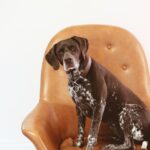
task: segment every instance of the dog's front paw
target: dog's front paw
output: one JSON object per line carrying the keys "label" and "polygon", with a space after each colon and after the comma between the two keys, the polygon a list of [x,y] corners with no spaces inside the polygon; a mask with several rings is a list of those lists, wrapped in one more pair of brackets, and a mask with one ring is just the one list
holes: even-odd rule
{"label": "dog's front paw", "polygon": [[94,148],[93,144],[89,144],[88,142],[86,149],[87,150],[93,150]]}
{"label": "dog's front paw", "polygon": [[84,146],[84,140],[82,138],[82,140],[77,138],[75,142],[73,144],[74,147],[80,147],[80,148]]}
{"label": "dog's front paw", "polygon": [[115,146],[116,145],[110,144],[105,146],[101,149],[104,150],[115,150]]}
{"label": "dog's front paw", "polygon": [[93,150],[95,145],[96,145],[97,141],[97,138],[90,135],[88,137],[88,142],[86,150]]}
{"label": "dog's front paw", "polygon": [[88,144],[91,145],[96,145],[97,143],[97,138],[90,135],[88,137]]}

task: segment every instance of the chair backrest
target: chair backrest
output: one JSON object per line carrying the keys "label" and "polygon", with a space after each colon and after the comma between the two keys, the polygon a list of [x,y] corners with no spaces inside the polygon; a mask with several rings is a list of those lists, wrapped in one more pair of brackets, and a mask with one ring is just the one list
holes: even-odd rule
{"label": "chair backrest", "polygon": [[[89,42],[89,47],[88,54],[114,74],[120,81],[128,87],[147,104],[150,109],[150,84],[148,67],[146,62],[145,57],[143,50],[141,46],[137,40],[132,34],[125,30],[118,27],[111,26],[97,25],[83,25],[81,26],[75,26],[67,28],[61,31],[55,35],[48,45],[46,52],[47,53],[52,46],[59,41],[66,39],[75,35],[87,38]],[[68,96],[67,83],[67,78],[62,66],[58,71],[54,71],[50,65],[44,59],[43,62],[42,69],[41,82],[40,99],[55,103],[61,103],[71,105],[73,104],[69,95]]]}

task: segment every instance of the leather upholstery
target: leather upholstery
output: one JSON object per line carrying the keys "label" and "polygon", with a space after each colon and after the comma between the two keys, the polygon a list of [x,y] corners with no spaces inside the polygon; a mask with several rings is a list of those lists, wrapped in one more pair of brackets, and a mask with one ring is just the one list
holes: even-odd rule
{"label": "leather upholstery", "polygon": [[[61,31],[55,35],[49,43],[45,52],[45,55],[51,47],[56,43],[61,40],[74,36],[74,35],[84,37],[89,40],[89,47],[88,54],[104,66],[109,70],[124,84],[128,87],[138,96],[144,101],[146,105],[150,108],[150,84],[148,67],[146,62],[145,57],[143,50],[141,46],[137,40],[132,34],[125,30],[118,27],[111,26],[93,25],[83,25],[81,26],[75,26],[67,28]],[[71,138],[75,138],[77,131],[77,118],[74,105],[67,91],[67,79],[62,67],[58,71],[54,71],[50,65],[43,59],[42,71],[41,78],[40,101],[34,110],[27,116],[22,125],[22,130],[23,134],[27,136],[34,144],[38,150],[55,150],[60,149],[67,150],[80,149],[71,147],[72,142]],[[101,135],[110,135],[111,133],[108,129],[106,125],[102,124]],[[88,120],[86,130],[86,137],[87,135],[90,124],[90,120]],[[103,145],[104,141],[99,144]]]}

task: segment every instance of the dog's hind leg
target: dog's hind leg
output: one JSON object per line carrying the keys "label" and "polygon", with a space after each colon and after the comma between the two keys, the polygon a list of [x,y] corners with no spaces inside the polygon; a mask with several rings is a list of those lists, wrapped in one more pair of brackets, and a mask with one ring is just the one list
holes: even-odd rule
{"label": "dog's hind leg", "polygon": [[135,150],[135,148],[133,140],[129,135],[125,135],[125,139],[124,143],[120,145],[110,144],[105,146],[102,150]]}
{"label": "dog's hind leg", "polygon": [[124,108],[120,114],[119,118],[120,118],[119,120],[120,126],[124,135],[124,140],[123,144],[119,145],[109,144],[111,145],[107,145],[102,149],[105,150],[134,150],[135,148],[133,138],[133,128],[135,128],[134,125],[133,120],[135,111],[134,113],[133,108],[131,109],[132,108],[128,106]]}
{"label": "dog's hind leg", "polygon": [[129,133],[128,135],[128,131],[127,134],[125,131],[124,136],[124,143],[120,145],[114,144],[110,144],[105,146],[102,150],[135,150],[134,142],[132,137]]}

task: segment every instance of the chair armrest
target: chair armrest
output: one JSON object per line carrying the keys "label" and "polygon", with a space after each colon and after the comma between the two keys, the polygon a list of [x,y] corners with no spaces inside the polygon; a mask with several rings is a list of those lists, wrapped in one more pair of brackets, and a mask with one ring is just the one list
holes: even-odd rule
{"label": "chair armrest", "polygon": [[[34,109],[25,119],[22,125],[22,130],[23,134],[29,138],[33,143],[37,149],[38,150],[58,150],[63,147],[66,147],[63,145],[64,146],[61,145],[65,139],[69,138],[74,139],[77,135],[77,117],[75,107],[71,105],[52,103],[51,103],[44,101],[40,101],[36,107]],[[111,133],[105,125],[102,125],[101,135],[110,135]],[[89,136],[88,135],[89,130],[91,122],[88,118],[86,125],[85,133],[85,137]],[[105,132],[102,131],[104,130]]]}
{"label": "chair armrest", "polygon": [[42,102],[44,101],[40,102],[39,103],[34,109],[25,119],[22,124],[22,130],[23,134],[31,140],[37,149],[38,150],[55,150],[59,149],[59,144],[60,146],[61,140],[59,136],[58,137],[57,122],[56,124],[57,118],[54,113],[53,109],[49,103],[47,102]]}

